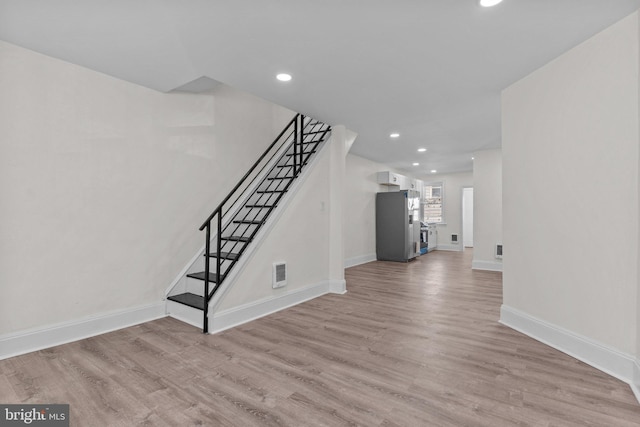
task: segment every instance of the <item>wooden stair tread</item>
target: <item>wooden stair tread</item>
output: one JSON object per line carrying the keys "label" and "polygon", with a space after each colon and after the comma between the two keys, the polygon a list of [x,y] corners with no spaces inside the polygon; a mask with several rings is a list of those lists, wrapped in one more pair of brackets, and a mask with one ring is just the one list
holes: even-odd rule
{"label": "wooden stair tread", "polygon": [[229,236],[225,237],[222,237],[221,240],[230,241],[244,242],[245,243],[250,242],[252,239],[250,237],[244,236]]}
{"label": "wooden stair tread", "polygon": [[[187,277],[196,279],[204,281],[205,279],[205,272],[203,271],[201,272],[187,274]],[[216,283],[216,274],[210,272],[209,275],[209,282],[212,283]],[[224,275],[221,275],[221,282],[224,278]]]}
{"label": "wooden stair tread", "polygon": [[240,257],[240,254],[227,252],[220,252],[220,255],[216,252],[212,253],[208,253],[210,257],[219,258],[223,258],[223,259],[235,261],[236,260]]}
{"label": "wooden stair tread", "polygon": [[234,220],[233,223],[238,224],[242,224],[257,225],[262,224],[265,222],[262,220],[252,220],[245,219],[241,220]]}
{"label": "wooden stair tread", "polygon": [[201,310],[204,310],[204,298],[205,297],[188,292],[185,293],[169,296],[166,298],[169,300]]}

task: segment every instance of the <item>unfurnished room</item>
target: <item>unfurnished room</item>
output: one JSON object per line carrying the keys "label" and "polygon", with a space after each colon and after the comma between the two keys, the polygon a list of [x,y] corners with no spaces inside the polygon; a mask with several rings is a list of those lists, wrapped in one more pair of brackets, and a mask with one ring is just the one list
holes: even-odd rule
{"label": "unfurnished room", "polygon": [[0,0],[0,425],[7,426],[636,426],[640,425],[640,0],[584,0],[216,1]]}

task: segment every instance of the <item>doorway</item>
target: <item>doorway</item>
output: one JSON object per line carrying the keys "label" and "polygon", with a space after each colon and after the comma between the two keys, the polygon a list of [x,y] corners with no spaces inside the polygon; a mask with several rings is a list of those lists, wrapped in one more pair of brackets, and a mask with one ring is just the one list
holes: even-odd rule
{"label": "doorway", "polygon": [[462,219],[463,227],[462,231],[463,239],[463,246],[466,248],[473,248],[473,189],[474,188],[470,187],[463,188],[462,205]]}

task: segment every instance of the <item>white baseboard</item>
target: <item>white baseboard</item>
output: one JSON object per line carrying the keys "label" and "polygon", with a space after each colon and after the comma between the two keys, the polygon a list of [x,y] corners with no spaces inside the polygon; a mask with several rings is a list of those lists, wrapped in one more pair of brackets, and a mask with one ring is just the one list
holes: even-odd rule
{"label": "white baseboard", "polygon": [[493,261],[473,260],[472,263],[472,269],[477,270],[493,271],[502,272],[503,270],[503,266],[502,262]]}
{"label": "white baseboard", "polygon": [[288,292],[276,297],[268,298],[212,314],[209,321],[209,329],[210,333],[217,333],[225,330],[257,319],[312,299],[328,293],[339,293],[341,294],[346,292],[344,280],[331,281],[327,280],[313,285],[308,286]]}
{"label": "white baseboard", "polygon": [[347,268],[363,264],[374,261],[378,258],[377,257],[376,253],[369,253],[371,254],[367,254],[354,257],[345,260],[345,268]]}
{"label": "white baseboard", "polygon": [[503,305],[502,304],[500,322],[505,325],[588,364],[595,368],[629,384],[640,402],[640,364],[633,356],[601,343],[539,319],[513,308]]}
{"label": "white baseboard", "polygon": [[157,303],[85,318],[53,325],[43,328],[37,328],[6,335],[0,337],[0,360],[64,344],[102,334],[160,318],[165,317],[165,304],[163,300]]}
{"label": "white baseboard", "polygon": [[631,388],[638,402],[640,402],[640,360],[636,358],[634,365],[634,371],[633,380],[631,386]]}
{"label": "white baseboard", "polygon": [[329,281],[329,283],[330,293],[341,294],[341,295],[346,293],[347,292],[346,287],[346,280],[342,279],[343,280],[333,280]]}
{"label": "white baseboard", "polygon": [[438,243],[438,244],[434,250],[451,251],[463,251],[464,248],[462,244],[458,244],[454,245],[453,244],[449,245],[443,244]]}

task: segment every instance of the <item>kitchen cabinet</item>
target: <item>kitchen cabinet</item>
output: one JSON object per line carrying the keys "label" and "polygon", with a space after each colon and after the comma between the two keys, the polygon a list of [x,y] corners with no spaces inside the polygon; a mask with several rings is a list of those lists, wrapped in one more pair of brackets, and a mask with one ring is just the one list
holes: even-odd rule
{"label": "kitchen cabinet", "polygon": [[394,186],[398,186],[398,190],[410,190],[417,191],[421,200],[423,196],[423,181],[415,179],[395,173],[388,171],[377,172],[377,182],[382,185]]}
{"label": "kitchen cabinet", "polygon": [[384,185],[388,185],[401,186],[404,177],[401,175],[393,173],[389,171],[377,172],[377,183]]}

